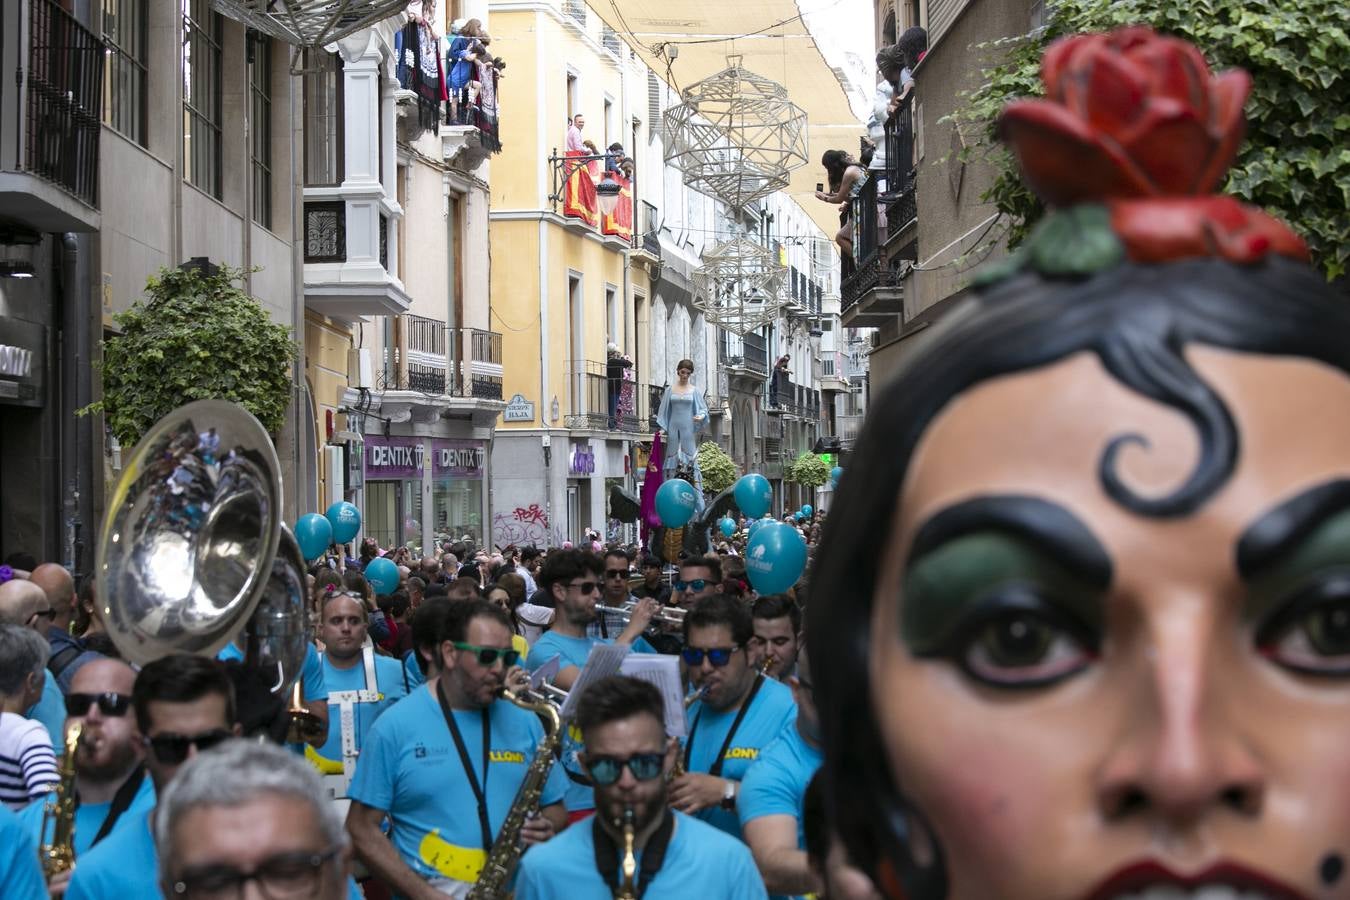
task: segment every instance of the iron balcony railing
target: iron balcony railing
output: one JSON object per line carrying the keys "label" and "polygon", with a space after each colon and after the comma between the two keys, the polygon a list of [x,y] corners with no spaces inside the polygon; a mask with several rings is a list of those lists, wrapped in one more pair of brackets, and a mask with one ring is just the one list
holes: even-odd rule
{"label": "iron balcony railing", "polygon": [[752,333],[740,337],[724,331],[718,344],[719,363],[730,368],[742,369],[750,373],[765,376],[769,374],[767,343],[762,335]]}
{"label": "iron balcony railing", "polygon": [[432,395],[502,400],[502,337],[500,333],[471,328],[451,328],[439,320],[409,314],[395,317],[395,342],[390,360],[392,367],[380,381],[383,390],[410,390]]}
{"label": "iron balcony railing", "polygon": [[914,193],[916,174],[914,155],[914,96],[917,89],[917,83],[885,124],[886,159],[885,190],[879,194],[879,201],[886,208],[887,231],[892,234],[897,233],[917,217]]}
{"label": "iron balcony railing", "polygon": [[0,88],[0,170],[23,171],[53,183],[91,208],[98,209],[98,171],[106,45],[53,0],[8,0],[0,6],[0,66],[11,83]]}
{"label": "iron balcony railing", "polygon": [[655,418],[664,389],[630,380],[608,378],[606,363],[589,360],[568,361],[568,384],[570,412],[564,419],[567,428],[619,431],[628,433],[647,434],[655,429]]}
{"label": "iron balcony railing", "polygon": [[[645,205],[637,202],[638,178],[630,159],[603,153],[592,154],[570,153],[559,154],[556,149],[546,161],[550,168],[552,189],[549,199],[554,213],[585,224],[601,234],[623,240],[635,249],[644,247],[643,230],[649,224],[643,222],[640,207]],[[607,214],[601,209],[599,196],[606,189],[618,193],[614,213]],[[659,241],[654,252],[659,255]]]}

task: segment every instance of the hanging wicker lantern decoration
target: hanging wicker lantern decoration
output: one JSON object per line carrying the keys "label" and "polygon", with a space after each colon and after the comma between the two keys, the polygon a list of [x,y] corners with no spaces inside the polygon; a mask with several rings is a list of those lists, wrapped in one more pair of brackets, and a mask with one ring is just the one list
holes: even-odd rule
{"label": "hanging wicker lantern decoration", "polygon": [[663,114],[666,137],[665,161],[681,169],[686,184],[723,201],[738,210],[758,199],[788,187],[791,171],[807,163],[807,114],[788,99],[784,86],[741,67],[741,56],[728,56],[729,67],[682,90],[682,101]]}
{"label": "hanging wicker lantern decoration", "polygon": [[401,12],[409,6],[409,0],[212,0],[212,4],[219,12],[258,31],[302,48],[322,47]]}
{"label": "hanging wicker lantern decoration", "polygon": [[691,274],[696,289],[694,304],[714,324],[739,335],[748,334],[775,320],[787,302],[784,293],[786,271],[772,251],[745,237],[739,236],[718,244],[703,254],[704,265]]}

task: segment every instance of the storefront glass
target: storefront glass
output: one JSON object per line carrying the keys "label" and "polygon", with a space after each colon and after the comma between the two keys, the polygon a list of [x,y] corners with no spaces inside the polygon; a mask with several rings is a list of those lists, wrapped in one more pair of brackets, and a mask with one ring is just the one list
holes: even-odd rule
{"label": "storefront glass", "polygon": [[429,452],[433,460],[430,520],[431,539],[436,542],[461,539],[465,534],[480,544],[483,536],[482,522],[483,482],[486,448],[485,442],[463,439],[367,436],[365,440],[365,531],[384,547],[406,545],[417,555],[424,555],[424,540],[422,495],[425,455]]}

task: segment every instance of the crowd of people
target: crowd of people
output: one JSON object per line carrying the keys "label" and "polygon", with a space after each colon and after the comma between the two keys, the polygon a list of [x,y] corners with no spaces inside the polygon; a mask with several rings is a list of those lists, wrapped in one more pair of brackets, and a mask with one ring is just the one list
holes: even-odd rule
{"label": "crowd of people", "polygon": [[[445,542],[439,555],[414,559],[406,547],[385,551],[367,538],[354,556],[338,546],[308,572],[313,639],[298,679],[307,729],[296,729],[296,711],[247,666],[242,638],[211,658],[174,653],[137,668],[124,661],[107,632],[91,579],[79,593],[65,568],[16,555],[0,583],[0,830],[6,833],[5,897],[217,897],[257,880],[265,896],[469,897],[547,732],[546,719],[503,698],[504,688],[526,691],[531,672],[543,672],[558,706],[575,686],[595,645],[625,644],[631,652],[674,655],[688,694],[683,739],[667,733],[671,714],[656,686],[616,674],[588,684],[567,717],[547,774],[517,838],[524,850],[512,888],[517,898],[614,896],[621,887],[626,834],[632,834],[645,897],[791,897],[823,890],[823,855],[809,863],[804,839],[806,791],[820,759],[802,630],[804,584],[782,595],[758,596],[746,578],[745,521],[711,553],[667,562],[632,545],[483,550],[466,541]],[[44,865],[62,841],[56,814],[63,791],[75,799],[72,869]],[[398,566],[398,587],[378,596],[362,571],[382,556]],[[808,537],[818,535],[819,516],[798,525]]]}

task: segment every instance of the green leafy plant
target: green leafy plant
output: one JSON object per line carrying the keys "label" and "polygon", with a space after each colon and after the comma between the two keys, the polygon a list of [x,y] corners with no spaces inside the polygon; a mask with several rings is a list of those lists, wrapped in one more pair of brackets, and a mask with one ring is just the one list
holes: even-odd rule
{"label": "green leafy plant", "polygon": [[1251,74],[1254,88],[1247,104],[1248,134],[1224,191],[1265,209],[1289,223],[1308,242],[1315,263],[1330,280],[1350,272],[1350,77],[1350,58],[1343,0],[1305,0],[1297,4],[1253,3],[1248,0],[1059,0],[1048,5],[1046,26],[1033,34],[978,46],[986,61],[981,86],[968,94],[954,118],[966,140],[965,159],[985,158],[998,174],[982,198],[1006,214],[1009,246],[1018,246],[1045,212],[1042,204],[1022,182],[1012,157],[997,141],[994,124],[1001,109],[1012,99],[1041,95],[1040,56],[1045,44],[1063,35],[1141,23],[1192,42],[1205,52],[1214,71],[1239,66]]}
{"label": "green leafy plant", "polygon": [[740,474],[734,461],[715,442],[707,441],[698,446],[697,459],[702,476],[704,492],[716,494],[732,486]]}
{"label": "green leafy plant", "polygon": [[830,466],[817,455],[807,452],[802,452],[793,462],[784,477],[788,480],[808,487],[815,488],[821,487],[829,480],[830,472]]}
{"label": "green leafy plant", "polygon": [[144,299],[114,318],[122,332],[103,342],[103,398],[80,412],[104,412],[111,431],[124,446],[131,446],[159,419],[184,403],[201,399],[221,399],[236,402],[249,411],[273,434],[280,430],[291,395],[291,366],[296,354],[289,328],[272,322],[264,308],[238,286],[244,271],[224,266],[213,269],[163,269],[148,281]]}

